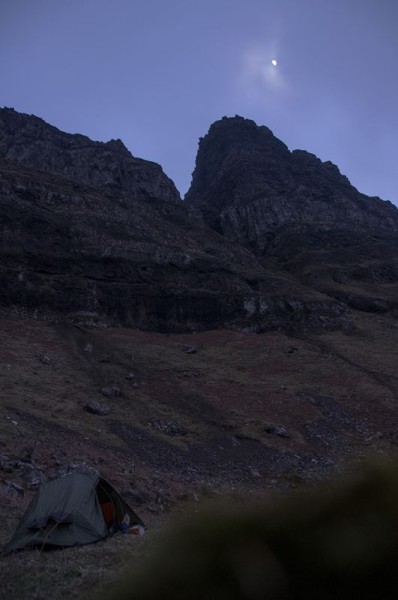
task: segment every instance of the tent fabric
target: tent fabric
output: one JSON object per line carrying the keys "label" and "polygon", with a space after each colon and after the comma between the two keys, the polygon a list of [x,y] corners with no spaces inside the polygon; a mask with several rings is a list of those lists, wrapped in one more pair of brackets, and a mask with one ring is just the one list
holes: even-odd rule
{"label": "tent fabric", "polygon": [[[18,526],[12,539],[3,551],[8,553],[26,546],[74,546],[95,542],[103,539],[115,531],[122,522],[130,526],[137,524],[143,525],[142,521],[119,495],[110,484],[96,475],[74,473],[46,483],[41,486],[29,505]],[[111,519],[106,522],[101,504],[108,504],[106,515],[112,515]]]}

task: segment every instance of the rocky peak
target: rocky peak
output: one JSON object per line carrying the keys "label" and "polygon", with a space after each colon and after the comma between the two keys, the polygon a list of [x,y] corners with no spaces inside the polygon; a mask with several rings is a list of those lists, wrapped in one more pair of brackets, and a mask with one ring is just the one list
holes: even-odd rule
{"label": "rocky peak", "polygon": [[15,163],[21,166],[58,174],[70,179],[76,184],[82,184],[112,193],[119,193],[123,192],[147,199],[155,198],[178,203],[181,199],[174,184],[164,173],[159,164],[133,157],[120,139],[106,142],[93,141],[83,135],[65,133],[36,116],[19,113],[9,108],[0,109],[0,159]]}
{"label": "rocky peak", "polygon": [[264,252],[269,234],[288,224],[315,224],[327,227],[393,230],[398,232],[398,210],[392,204],[360,194],[330,161],[323,162],[314,155],[301,150],[290,151],[268,128],[241,117],[224,118],[211,125],[208,133],[200,142],[191,187],[185,199],[199,208],[210,225],[233,240],[247,244],[259,251]]}
{"label": "rocky peak", "polygon": [[259,127],[251,120],[238,116],[231,118],[225,117],[211,125],[208,133],[205,137],[200,139],[195,170],[193,174],[192,185],[185,198],[188,202],[201,197],[201,204],[206,204],[220,208],[234,201],[241,183],[245,182],[253,164],[261,163],[263,170],[268,173],[269,178],[275,177],[279,171],[283,171],[283,166],[289,154],[288,147],[275,137],[269,128],[263,126]]}
{"label": "rocky peak", "polygon": [[234,117],[224,117],[211,125],[208,134],[200,141],[199,150],[204,152],[208,148],[210,144],[219,151],[230,151],[233,147],[237,151],[241,152],[257,150],[265,152],[274,157],[276,153],[284,153],[288,152],[287,146],[275,137],[270,129],[265,126],[259,126],[252,120],[237,115]]}

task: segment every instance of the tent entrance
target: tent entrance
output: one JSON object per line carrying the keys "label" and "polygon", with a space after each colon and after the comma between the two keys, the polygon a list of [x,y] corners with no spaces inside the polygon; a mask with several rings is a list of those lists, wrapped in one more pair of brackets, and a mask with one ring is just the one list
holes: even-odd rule
{"label": "tent entrance", "polygon": [[125,531],[134,525],[143,525],[142,521],[120,496],[112,486],[108,482],[101,478],[96,489],[97,496],[103,517],[109,532],[113,532],[119,530]]}
{"label": "tent entrance", "polygon": [[96,488],[96,492],[97,496],[100,506],[103,517],[107,527],[108,531],[116,531],[116,513],[114,501],[110,492],[110,491],[103,481],[100,481]]}

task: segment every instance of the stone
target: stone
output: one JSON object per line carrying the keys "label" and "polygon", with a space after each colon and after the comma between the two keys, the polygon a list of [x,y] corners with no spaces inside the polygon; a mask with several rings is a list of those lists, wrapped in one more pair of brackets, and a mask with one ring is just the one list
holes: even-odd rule
{"label": "stone", "polygon": [[188,431],[187,429],[179,425],[175,421],[169,420],[156,420],[151,422],[151,425],[155,430],[160,432],[171,437],[178,436],[183,436],[187,435]]}
{"label": "stone", "polygon": [[191,346],[186,346],[182,348],[182,351],[186,353],[187,354],[193,354],[197,353],[197,349],[195,347]]}
{"label": "stone", "polygon": [[171,504],[171,498],[170,494],[167,490],[163,489],[159,489],[157,493],[155,502],[157,503],[158,507],[161,512],[170,508]]}
{"label": "stone", "polygon": [[291,346],[287,349],[287,353],[289,354],[293,354],[293,353],[298,351],[299,349],[299,348],[295,346]]}
{"label": "stone", "polygon": [[101,389],[101,392],[104,396],[109,397],[117,397],[121,395],[121,391],[120,387],[119,387],[115,385],[111,386],[107,386]]}
{"label": "stone", "polygon": [[17,467],[15,461],[11,460],[9,456],[4,455],[0,455],[0,470],[1,470],[6,473],[13,473]]}
{"label": "stone", "polygon": [[14,482],[8,482],[9,485],[16,491],[19,496],[23,496],[25,492],[24,488]]}
{"label": "stone", "polygon": [[39,360],[43,365],[47,365],[51,364],[51,359],[46,355],[39,355]]}
{"label": "stone", "polygon": [[290,437],[287,431],[284,427],[280,425],[267,424],[263,426],[263,431],[264,431],[269,434],[276,435],[280,437],[286,438]]}
{"label": "stone", "polygon": [[90,401],[84,406],[84,410],[92,414],[103,416],[109,415],[111,411],[110,407],[105,404],[101,404],[95,401]]}
{"label": "stone", "polygon": [[6,480],[4,480],[0,482],[0,492],[8,496],[14,497],[23,496],[25,491],[23,487],[13,482]]}
{"label": "stone", "polygon": [[38,488],[41,484],[47,481],[47,477],[39,468],[32,464],[26,463],[22,465],[23,469],[22,478],[25,483],[29,489],[34,490]]}
{"label": "stone", "polygon": [[249,466],[249,473],[252,478],[257,479],[261,478],[261,475],[258,469],[251,466]]}

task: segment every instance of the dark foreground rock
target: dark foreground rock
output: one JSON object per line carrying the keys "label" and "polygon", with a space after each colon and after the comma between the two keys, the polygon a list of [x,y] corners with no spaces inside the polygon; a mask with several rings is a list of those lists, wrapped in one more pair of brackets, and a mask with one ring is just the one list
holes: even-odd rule
{"label": "dark foreground rock", "polygon": [[108,600],[130,600],[133,596],[142,600],[225,598],[244,600],[325,600],[380,599],[387,600],[395,597],[398,578],[393,568],[398,558],[398,480],[393,468],[380,468],[362,472],[351,481],[340,482],[328,488],[307,490],[287,497],[270,498],[253,507],[248,500],[244,506],[233,507],[224,499],[210,509],[200,511],[199,515],[193,513],[169,531],[135,572],[115,590],[109,593]]}

